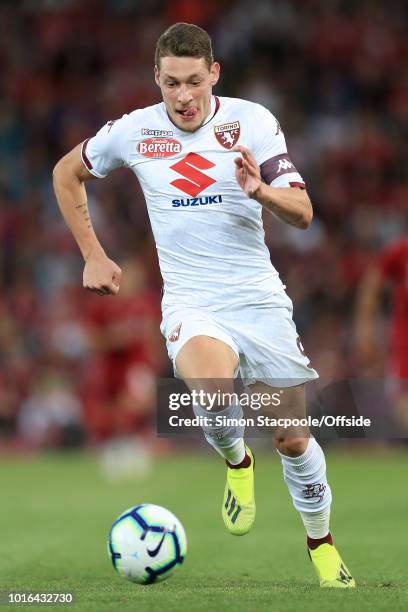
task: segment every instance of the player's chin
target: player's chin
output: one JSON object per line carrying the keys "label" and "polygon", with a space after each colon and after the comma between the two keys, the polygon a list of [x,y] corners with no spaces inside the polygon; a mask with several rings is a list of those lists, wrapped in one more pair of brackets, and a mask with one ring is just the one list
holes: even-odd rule
{"label": "player's chin", "polygon": [[198,115],[192,120],[188,121],[183,119],[177,112],[174,118],[174,122],[178,128],[184,131],[189,132],[193,132],[197,130],[201,125],[201,120]]}
{"label": "player's chin", "polygon": [[187,132],[195,132],[201,125],[199,122],[193,125],[184,125],[180,126],[180,129]]}

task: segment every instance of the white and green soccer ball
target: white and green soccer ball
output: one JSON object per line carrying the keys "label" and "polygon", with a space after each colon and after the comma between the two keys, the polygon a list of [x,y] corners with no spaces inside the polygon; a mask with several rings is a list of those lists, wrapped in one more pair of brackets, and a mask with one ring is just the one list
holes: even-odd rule
{"label": "white and green soccer ball", "polygon": [[113,524],[109,532],[108,553],[115,569],[121,576],[133,582],[143,584],[149,584],[166,579],[183,563],[187,550],[187,540],[183,526],[173,513],[162,507],[147,503],[132,507],[121,514]]}

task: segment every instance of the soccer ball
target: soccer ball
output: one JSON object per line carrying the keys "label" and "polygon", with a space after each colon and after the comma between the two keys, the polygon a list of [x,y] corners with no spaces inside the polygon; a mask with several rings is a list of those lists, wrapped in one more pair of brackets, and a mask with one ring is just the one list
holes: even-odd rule
{"label": "soccer ball", "polygon": [[115,569],[121,576],[135,583],[148,584],[166,579],[183,563],[187,549],[187,541],[184,529],[179,520],[168,510],[159,506],[147,503],[132,507],[121,514],[113,524],[109,532],[108,553]]}

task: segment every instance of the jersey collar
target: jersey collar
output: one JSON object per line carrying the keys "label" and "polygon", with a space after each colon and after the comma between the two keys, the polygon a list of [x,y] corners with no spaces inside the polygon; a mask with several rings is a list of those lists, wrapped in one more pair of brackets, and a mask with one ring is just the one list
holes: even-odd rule
{"label": "jersey collar", "polygon": [[210,106],[210,112],[208,116],[201,126],[199,127],[203,127],[212,120],[215,115],[218,111],[220,106],[220,101],[218,97],[219,96],[212,96]]}

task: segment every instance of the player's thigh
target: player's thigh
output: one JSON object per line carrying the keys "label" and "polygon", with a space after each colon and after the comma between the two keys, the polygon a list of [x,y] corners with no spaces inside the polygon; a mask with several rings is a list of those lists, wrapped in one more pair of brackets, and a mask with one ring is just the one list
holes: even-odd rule
{"label": "player's thigh", "polygon": [[210,392],[219,392],[233,393],[234,376],[239,362],[238,357],[234,350],[226,343],[218,339],[203,335],[198,335],[189,339],[182,347],[177,354],[175,364],[178,373],[190,389],[204,390]]}
{"label": "player's thigh", "polygon": [[276,447],[285,454],[290,454],[297,455],[301,454],[306,450],[310,433],[309,428],[302,422],[306,417],[305,385],[302,384],[291,387],[273,387],[261,381],[258,381],[249,386],[251,394],[257,394],[257,399],[261,399],[262,409],[262,413],[266,416],[282,422],[275,427],[271,427],[271,431]]}

